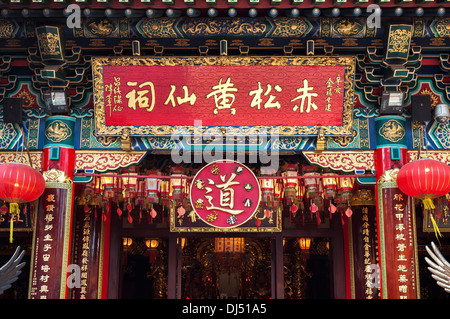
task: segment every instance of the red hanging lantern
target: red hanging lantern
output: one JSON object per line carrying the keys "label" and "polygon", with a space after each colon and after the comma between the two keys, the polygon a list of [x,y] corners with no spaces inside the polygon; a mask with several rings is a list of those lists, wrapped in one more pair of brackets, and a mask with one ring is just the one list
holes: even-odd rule
{"label": "red hanging lantern", "polygon": [[39,198],[45,190],[45,181],[41,173],[26,164],[18,163],[8,163],[0,165],[0,199],[10,203],[11,224],[10,231],[10,241],[12,244],[12,237],[14,214],[17,215],[19,214],[18,204],[33,201]]}
{"label": "red hanging lantern", "polygon": [[401,191],[407,195],[415,198],[422,199],[425,209],[435,209],[432,199],[447,194],[450,190],[450,167],[444,163],[431,159],[419,159],[405,164],[399,171],[397,175],[397,184]]}
{"label": "red hanging lantern", "polygon": [[[170,197],[176,200],[181,200],[184,198],[185,194],[186,184],[187,180],[184,178],[172,178],[170,181]],[[185,177],[187,176],[183,174],[184,170],[183,167],[179,166],[175,166],[170,168],[170,173],[172,177]]]}
{"label": "red hanging lantern", "polygon": [[323,177],[322,181],[324,189],[324,193],[325,199],[333,199],[336,197],[337,193],[337,179],[338,175],[334,173],[330,170],[323,172]]}
{"label": "red hanging lantern", "polygon": [[340,195],[340,202],[343,203],[350,201],[352,197],[352,193],[354,185],[355,179],[354,177],[345,177],[345,175],[342,175],[337,179],[338,183],[338,188]]}
{"label": "red hanging lantern", "polygon": [[[159,201],[159,196],[160,186],[161,180],[157,178],[146,178],[145,183],[146,181],[145,188],[146,192],[147,202],[152,203],[158,203]],[[148,176],[149,175],[161,175],[163,174],[159,171],[155,170],[156,171],[147,171]]]}
{"label": "red hanging lantern", "polygon": [[137,177],[139,174],[139,168],[136,166],[131,166],[123,171],[122,184],[125,190],[124,195],[124,200],[128,201],[132,198],[136,197],[138,185],[138,181]]}
{"label": "red hanging lantern", "polygon": [[299,182],[297,178],[296,177],[298,176],[298,171],[297,173],[298,168],[297,164],[288,164],[287,167],[286,171],[282,172],[281,176],[285,177],[289,177],[291,176],[296,178],[289,179],[283,179],[284,187],[284,198],[286,205],[292,205],[297,195]]}
{"label": "red hanging lantern", "polygon": [[[273,203],[274,197],[274,192],[276,179],[270,179],[262,178],[261,180],[260,178],[260,183],[262,195],[262,200],[266,205],[271,207]],[[261,174],[261,176],[276,176],[276,171],[272,168],[264,166],[260,168]]]}
{"label": "red hanging lantern", "polygon": [[[103,188],[103,198],[106,199],[110,199],[114,198],[115,192],[114,188],[115,182],[116,177],[110,176],[103,176],[99,179],[101,180],[101,184]],[[108,173],[108,175],[117,175],[117,173]]]}

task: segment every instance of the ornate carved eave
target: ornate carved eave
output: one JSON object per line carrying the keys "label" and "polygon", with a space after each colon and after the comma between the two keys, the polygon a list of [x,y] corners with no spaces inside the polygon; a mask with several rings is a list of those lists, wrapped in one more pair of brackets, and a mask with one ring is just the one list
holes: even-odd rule
{"label": "ornate carved eave", "polygon": [[[105,172],[109,170],[113,170],[127,167],[131,165],[137,164],[143,159],[146,154],[146,151],[127,152],[125,151],[105,151],[77,150],[75,156],[75,170],[82,170],[91,169],[97,172]],[[12,162],[19,162],[29,164],[26,153],[8,152],[0,152],[0,164]],[[40,171],[42,170],[43,152],[41,151],[32,151],[30,153],[33,163],[34,168]]]}
{"label": "ornate carved eave", "polygon": [[[325,151],[321,152],[311,151],[304,151],[303,154],[311,164],[316,164],[323,168],[329,168],[333,170],[348,172],[353,172],[357,170],[371,171],[375,169],[374,164],[374,150],[369,150],[365,151]],[[425,157],[437,160],[450,165],[450,150],[434,150],[432,151],[422,151],[421,157]],[[409,162],[417,159],[418,150],[409,150],[408,152]]]}
{"label": "ornate carved eave", "polygon": [[367,151],[324,151],[320,152],[312,151],[304,151],[303,154],[311,164],[316,164],[323,168],[329,168],[333,170],[337,170],[347,172],[353,172],[356,170],[363,170],[365,171],[374,169],[374,150],[369,150]]}
{"label": "ornate carved eave", "polygon": [[[303,154],[310,163],[325,168],[346,172],[354,172],[358,170],[370,171],[375,169],[374,164],[374,150],[360,151],[343,151],[323,151],[319,152],[313,151],[304,151]],[[145,151],[135,151],[131,152],[121,151],[104,151],[76,150],[75,169],[80,170],[92,169],[99,173],[126,167],[137,164],[143,159],[147,152]],[[0,164],[12,162],[19,162],[28,164],[28,159],[26,153],[6,152],[0,152]],[[434,150],[432,151],[422,152],[422,157],[426,157],[438,160],[450,166],[450,150],[446,150],[438,151]],[[38,170],[42,170],[42,151],[32,151],[30,153],[33,163],[33,167]],[[409,162],[417,159],[418,150],[408,150]]]}

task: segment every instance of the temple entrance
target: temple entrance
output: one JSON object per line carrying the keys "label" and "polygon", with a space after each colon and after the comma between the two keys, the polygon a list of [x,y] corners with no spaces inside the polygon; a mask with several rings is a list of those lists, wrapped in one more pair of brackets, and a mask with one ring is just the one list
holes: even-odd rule
{"label": "temple entrance", "polygon": [[[177,255],[175,263],[169,263],[169,240],[165,238],[155,238],[123,237],[123,241],[120,278],[120,299],[168,299],[168,285],[169,268],[176,273],[176,298],[187,299],[272,299],[276,287],[275,246],[272,237],[237,237],[178,237],[176,245]],[[323,237],[310,238],[306,237],[284,237],[282,248],[282,263],[284,294],[284,299],[324,299],[333,298],[333,287],[334,283],[330,250],[330,239]]]}
{"label": "temple entrance", "polygon": [[163,299],[167,298],[167,239],[159,238],[155,238],[123,237],[121,269],[120,274],[120,298],[125,299]]}
{"label": "temple entrance", "polygon": [[216,237],[189,240],[183,251],[182,284],[182,298],[209,299],[234,299],[238,298],[261,299],[271,298],[271,253],[270,240],[266,238],[261,239],[237,237],[228,238]]}

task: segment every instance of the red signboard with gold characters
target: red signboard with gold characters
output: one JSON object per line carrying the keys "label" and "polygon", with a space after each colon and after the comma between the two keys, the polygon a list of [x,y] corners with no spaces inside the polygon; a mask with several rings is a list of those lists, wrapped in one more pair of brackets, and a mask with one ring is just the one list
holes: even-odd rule
{"label": "red signboard with gold characters", "polygon": [[163,135],[172,133],[174,127],[192,127],[199,124],[203,126],[281,127],[283,132],[288,127],[295,127],[289,131],[289,135],[300,135],[317,134],[317,127],[323,127],[329,130],[325,134],[345,134],[351,125],[352,118],[354,61],[352,57],[260,57],[211,57],[179,58],[161,57],[149,58],[120,57],[116,58],[97,58],[93,63],[96,122],[98,134],[119,135],[121,130],[126,126],[133,135]]}
{"label": "red signboard with gold characters", "polygon": [[201,169],[196,175],[191,183],[190,196],[191,205],[199,217],[207,224],[214,227],[223,228],[234,228],[243,224],[253,217],[259,205],[261,197],[261,192],[259,183],[256,177],[251,170],[244,165],[234,161],[227,161],[226,160],[212,162]]}

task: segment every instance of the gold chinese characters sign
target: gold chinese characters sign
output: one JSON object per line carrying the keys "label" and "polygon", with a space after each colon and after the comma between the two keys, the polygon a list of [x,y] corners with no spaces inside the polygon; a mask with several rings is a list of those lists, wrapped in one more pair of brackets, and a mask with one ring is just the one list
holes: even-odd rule
{"label": "gold chinese characters sign", "polygon": [[352,121],[355,63],[354,57],[220,57],[99,57],[93,59],[94,101],[96,130],[98,134],[117,136],[126,128],[131,135],[139,136],[148,135],[159,136],[175,134],[194,134],[194,129],[223,128],[233,126],[235,133],[240,132],[247,134],[272,133],[275,128],[280,135],[296,135],[307,136],[316,135],[321,127],[326,135],[347,135],[351,133]]}
{"label": "gold chinese characters sign", "polygon": [[220,160],[209,163],[199,170],[190,184],[189,200],[191,205],[183,205],[190,208],[186,212],[182,205],[175,203],[170,210],[170,231],[175,232],[281,232],[281,211],[271,210],[267,207],[261,207],[261,188],[258,180],[252,171],[246,166],[238,162],[229,160]]}
{"label": "gold chinese characters sign", "polygon": [[378,181],[379,232],[379,236],[381,279],[382,299],[416,299],[420,297],[417,257],[416,231],[414,205],[412,205],[411,199],[400,191],[396,182],[396,179],[399,169],[386,170]]}
{"label": "gold chinese characters sign", "polygon": [[62,171],[52,169],[44,173],[44,177],[46,181],[46,187],[39,203],[34,223],[35,227],[35,231],[33,235],[33,248],[31,256],[31,261],[29,299],[63,299],[67,297],[68,290],[67,283],[67,273],[61,270],[66,269],[69,262],[70,239],[72,200],[73,183],[69,177]]}

